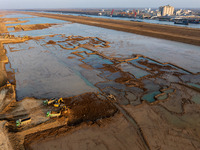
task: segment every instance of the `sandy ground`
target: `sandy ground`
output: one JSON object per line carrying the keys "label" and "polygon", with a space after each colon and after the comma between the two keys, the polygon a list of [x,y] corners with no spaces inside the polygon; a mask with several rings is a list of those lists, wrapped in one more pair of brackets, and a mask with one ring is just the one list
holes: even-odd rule
{"label": "sandy ground", "polygon": [[45,142],[41,141],[36,143],[32,143],[27,149],[34,149],[32,150],[42,149],[46,150],[50,149],[69,150],[86,149],[90,150],[95,149],[100,150],[109,149],[114,150],[126,149],[130,149],[131,147],[135,149],[145,150],[145,147],[144,147],[142,142],[137,135],[137,132],[135,128],[120,114],[116,115],[111,119],[102,120],[99,127],[98,124],[91,125],[89,126],[86,124],[82,124],[82,125],[78,127],[73,129],[69,129],[68,134],[65,136],[60,136],[59,138],[53,137],[50,139],[45,140]]}
{"label": "sandy ground", "polygon": [[0,121],[0,140],[1,138],[0,143],[0,149],[3,150],[13,150],[12,146],[7,135],[8,135],[5,131],[4,127],[5,129],[5,125],[6,121]]}

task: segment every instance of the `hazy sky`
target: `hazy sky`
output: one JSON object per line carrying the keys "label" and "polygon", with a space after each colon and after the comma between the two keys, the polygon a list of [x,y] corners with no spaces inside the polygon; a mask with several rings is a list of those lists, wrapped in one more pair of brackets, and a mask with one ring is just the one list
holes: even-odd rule
{"label": "hazy sky", "polygon": [[0,0],[0,9],[14,9],[33,8],[95,8],[106,8],[127,7],[131,8],[144,7],[152,7],[156,8],[162,5],[166,5],[169,4],[177,8],[190,8],[200,8],[200,0]]}

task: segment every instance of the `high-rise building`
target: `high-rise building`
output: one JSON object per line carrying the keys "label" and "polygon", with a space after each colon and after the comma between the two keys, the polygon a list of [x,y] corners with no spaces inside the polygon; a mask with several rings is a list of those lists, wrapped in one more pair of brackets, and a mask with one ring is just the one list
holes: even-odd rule
{"label": "high-rise building", "polygon": [[165,6],[162,6],[158,9],[161,11],[161,15],[164,16],[169,15],[169,16],[174,14],[174,7],[173,7],[169,5]]}
{"label": "high-rise building", "polygon": [[136,10],[136,12],[139,16],[140,11],[138,10],[140,9]]}

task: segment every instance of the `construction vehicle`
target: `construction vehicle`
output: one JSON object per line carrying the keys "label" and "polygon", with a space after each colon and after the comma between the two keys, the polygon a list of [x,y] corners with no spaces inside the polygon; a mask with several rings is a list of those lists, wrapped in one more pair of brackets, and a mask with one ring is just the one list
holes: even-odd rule
{"label": "construction vehicle", "polygon": [[116,102],[116,97],[114,95],[110,94],[109,96],[108,94],[108,99]]}
{"label": "construction vehicle", "polygon": [[6,86],[9,87],[11,86],[11,83],[8,81],[7,80]]}
{"label": "construction vehicle", "polygon": [[56,117],[62,116],[61,115],[61,110],[60,112],[48,111],[46,115],[46,116],[51,118]]}
{"label": "construction vehicle", "polygon": [[54,107],[59,107],[61,104],[62,103],[64,102],[62,98],[59,99],[54,102]]}
{"label": "construction vehicle", "polygon": [[48,101],[48,99],[43,102],[44,105],[49,105],[53,103],[57,100],[56,98],[52,98],[50,99]]}
{"label": "construction vehicle", "polygon": [[110,16],[111,18],[114,12],[114,9],[113,9],[110,14]]}
{"label": "construction vehicle", "polygon": [[61,109],[62,113],[65,114],[69,112],[69,107],[63,106]]}
{"label": "construction vehicle", "polygon": [[31,122],[31,118],[29,116],[28,118],[20,119],[16,120],[16,126],[19,127],[20,126],[25,125]]}

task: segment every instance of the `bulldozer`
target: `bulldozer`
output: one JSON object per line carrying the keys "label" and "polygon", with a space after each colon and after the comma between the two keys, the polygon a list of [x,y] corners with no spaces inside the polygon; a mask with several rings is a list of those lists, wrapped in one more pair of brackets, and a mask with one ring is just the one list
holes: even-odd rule
{"label": "bulldozer", "polygon": [[27,124],[31,122],[31,118],[29,116],[28,118],[20,119],[16,120],[16,125],[17,127]]}
{"label": "bulldozer", "polygon": [[69,112],[69,108],[65,106],[63,106],[59,109],[61,110],[57,112],[53,111],[48,111],[46,115],[46,117],[50,117],[51,118],[55,117],[59,117],[63,114],[65,114]]}
{"label": "bulldozer", "polygon": [[51,118],[56,117],[62,116],[61,115],[61,110],[60,112],[48,111],[46,115],[46,116]]}
{"label": "bulldozer", "polygon": [[49,105],[53,103],[57,100],[56,98],[52,98],[50,99],[48,101],[48,99],[43,102],[44,105]]}

